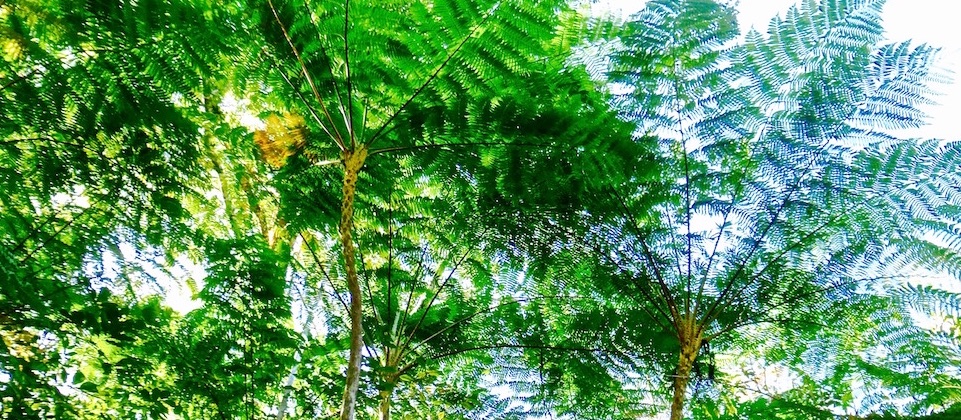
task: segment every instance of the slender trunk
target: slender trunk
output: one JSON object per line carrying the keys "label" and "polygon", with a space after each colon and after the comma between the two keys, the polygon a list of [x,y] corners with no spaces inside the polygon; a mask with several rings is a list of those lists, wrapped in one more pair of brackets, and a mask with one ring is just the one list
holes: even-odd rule
{"label": "slender trunk", "polygon": [[680,342],[680,352],[677,369],[673,379],[673,394],[670,417],[671,420],[681,420],[683,416],[684,405],[686,400],[686,392],[690,379],[690,375],[696,358],[702,344],[702,337],[700,333],[700,327],[693,316],[684,316],[678,324],[680,330],[678,334]]}
{"label": "slender trunk", "polygon": [[356,266],[356,252],[354,248],[352,238],[354,201],[356,190],[357,178],[368,152],[365,148],[361,147],[353,151],[344,152],[344,169],[343,194],[339,232],[345,264],[348,290],[350,295],[350,316],[351,322],[350,349],[345,388],[340,420],[353,420],[355,416],[355,408],[360,376],[361,352],[363,344],[361,291]]}
{"label": "slender trunk", "polygon": [[288,411],[288,403],[290,396],[290,391],[293,387],[296,378],[297,362],[291,367],[291,368],[285,384],[277,414],[275,417],[276,420],[284,420],[286,416],[286,412]]}
{"label": "slender trunk", "polygon": [[385,390],[381,392],[381,400],[379,408],[380,414],[380,420],[390,420],[390,401],[392,392],[389,390]]}
{"label": "slender trunk", "polygon": [[681,420],[683,416],[684,405],[686,397],[686,390],[690,379],[690,375],[693,365],[693,357],[686,357],[682,351],[673,383],[673,397],[671,407],[671,420]]}

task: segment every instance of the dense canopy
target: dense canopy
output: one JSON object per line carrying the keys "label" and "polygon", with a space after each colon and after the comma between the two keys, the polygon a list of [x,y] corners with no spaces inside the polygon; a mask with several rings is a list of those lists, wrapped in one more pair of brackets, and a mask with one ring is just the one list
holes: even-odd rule
{"label": "dense canopy", "polygon": [[961,169],[961,142],[917,137],[945,75],[937,65],[937,47],[884,40],[880,0],[807,0],[773,18],[766,30],[741,30],[731,1],[651,0],[627,20],[592,13],[589,1],[412,0],[168,0],[162,1],[0,0],[0,418],[277,419],[316,418],[489,419],[715,419],[948,418],[961,412]]}

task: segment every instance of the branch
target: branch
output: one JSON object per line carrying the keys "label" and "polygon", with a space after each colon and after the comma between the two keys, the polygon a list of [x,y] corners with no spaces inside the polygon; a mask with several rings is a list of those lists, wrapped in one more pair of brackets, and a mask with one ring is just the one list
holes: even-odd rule
{"label": "branch", "polygon": [[320,261],[314,250],[304,236],[302,231],[299,234],[303,240],[309,251],[316,265],[320,268],[323,275],[328,281],[332,288],[333,293],[342,305],[346,313],[350,313],[347,303],[341,298],[340,294],[336,292],[336,287],[327,272],[323,265]]}
{"label": "branch", "polygon": [[[671,48],[673,55],[672,77],[674,82],[675,104],[675,111],[677,115],[677,125],[680,136],[681,150],[683,160],[685,183],[685,204],[687,251],[687,268],[686,285],[685,289],[687,293],[686,311],[690,312],[691,308],[691,292],[690,285],[692,273],[692,256],[691,213],[690,183],[691,181],[688,152],[686,146],[686,141],[682,118],[681,95],[681,90],[678,72],[678,67],[682,61],[678,58],[676,52],[676,48]],[[675,41],[673,34],[671,42]],[[683,277],[683,272],[678,275]]]}
{"label": "branch", "polygon": [[[424,264],[424,260],[426,257],[428,249],[426,244],[425,244],[420,256],[417,267],[415,270],[413,278],[418,281],[421,277]],[[415,288],[411,287],[408,294],[408,298],[403,312],[403,316],[399,325],[401,326],[406,325],[407,320],[410,313],[410,307]],[[399,330],[397,336],[396,346],[401,347],[401,335]]]}
{"label": "branch", "polygon": [[[874,281],[910,277],[907,275],[890,275],[886,276],[879,276],[864,278],[849,279],[848,281],[843,281],[828,285],[809,292],[793,296],[789,299],[784,299],[779,303],[768,308],[768,311],[775,310],[789,305],[793,305],[806,298],[819,294],[828,292],[846,286],[862,282],[870,282]],[[705,340],[709,341],[718,336],[744,326],[772,322],[792,322],[809,323],[813,321],[807,321],[789,318],[762,318],[756,319],[744,318],[742,322],[736,321],[730,325],[706,337]],[[747,309],[746,307],[738,313],[734,320],[740,319],[746,315]]]}
{"label": "branch", "polygon": [[35,68],[30,71],[24,74],[19,76],[12,79],[6,83],[0,88],[0,92],[8,88],[21,81],[22,81],[36,73],[40,68]]}
{"label": "branch", "polygon": [[[340,294],[336,292],[336,288],[334,285],[332,280],[327,273],[312,247],[310,246],[308,241],[303,236],[303,232],[300,233],[302,239],[304,239],[304,243],[307,247],[316,265],[321,268],[321,271],[332,287],[333,294],[341,304],[343,306],[345,314],[349,315],[350,311],[348,304],[341,298]],[[370,348],[366,342],[363,342],[365,349],[366,347],[368,355],[376,356],[376,352]],[[369,335],[368,327],[364,326],[365,334]]]}
{"label": "branch", "polygon": [[357,251],[361,265],[361,271],[365,288],[368,294],[368,298],[371,303],[371,309],[377,322],[383,323],[383,320],[374,304],[374,298],[371,287],[370,275],[367,269],[363,252],[361,250],[360,241],[356,239],[357,245]]}
{"label": "branch", "polygon": [[731,382],[727,382],[725,383],[716,379],[716,381],[723,383],[725,385],[756,393],[766,397],[774,401],[780,401],[797,409],[810,413],[812,411],[820,415],[827,415],[831,417],[837,417],[830,411],[814,406],[810,406],[806,405],[782,398],[780,395],[763,390]]}
{"label": "branch", "polygon": [[[732,296],[736,296],[741,293],[752,284],[777,261],[786,254],[809,240],[823,229],[831,225],[847,212],[840,212],[832,218],[818,226],[803,237],[783,249],[760,270],[749,279],[742,284]],[[704,319],[704,325],[706,325],[711,321],[711,317],[717,314],[714,312],[720,308],[720,303],[724,297],[723,292],[706,313]],[[732,287],[730,290],[733,290],[733,286],[735,282],[735,277],[727,284]],[[741,269],[735,273],[735,276],[739,275],[743,270],[744,265],[742,264]]]}
{"label": "branch", "polygon": [[[302,94],[299,88],[295,86],[277,60],[274,60],[275,65],[282,77],[298,97],[307,109],[313,118],[327,135],[332,138],[337,138],[334,134],[330,132],[326,124],[319,117],[314,109]],[[340,160],[336,161],[340,163]]]}
{"label": "branch", "polygon": [[[863,99],[860,104],[855,104],[845,118],[840,119],[830,127],[831,135],[826,138],[818,148],[814,151],[814,155],[803,169],[801,174],[798,174],[793,185],[782,203],[746,257],[741,263],[735,274],[723,289],[720,296],[712,305],[707,314],[713,312],[724,296],[729,291],[737,277],[743,270],[761,244],[766,238],[766,236],[776,222],[781,213],[788,203],[795,192],[799,189],[802,179],[809,174],[812,167],[817,160],[817,155],[821,153],[832,141],[838,139],[838,129],[844,122],[854,115],[867,99]],[[759,133],[762,137],[769,127],[773,126],[773,116],[768,116],[763,127]],[[818,40],[822,41],[826,39],[827,33]],[[730,206],[731,209],[734,204],[733,199]],[[706,321],[703,325],[707,325]]]}
{"label": "branch", "polygon": [[[26,242],[41,231],[41,228],[51,223],[64,211],[68,208],[68,205],[72,207],[80,207],[78,206],[74,206],[75,201],[81,196],[75,195],[69,202],[57,209],[45,218],[46,219],[37,226],[31,228],[30,232],[15,245],[10,252],[14,253],[26,246]],[[24,217],[20,215],[20,220],[25,224],[29,224]],[[97,201],[89,204],[88,208],[99,202]],[[20,214],[18,211],[18,217]],[[82,210],[81,215],[84,210]]]}
{"label": "branch", "polygon": [[332,133],[325,129],[342,151],[348,150],[341,135],[337,130],[331,115],[327,109],[321,96],[310,74],[304,61],[295,46],[274,5],[272,0],[268,0],[268,4],[286,40],[297,60],[301,68],[302,72],[322,110],[331,125]]}
{"label": "branch", "polygon": [[347,93],[348,105],[346,121],[348,133],[350,135],[351,149],[356,148],[356,143],[355,132],[353,124],[353,114],[352,99],[353,91],[350,67],[348,42],[349,34],[349,16],[350,0],[345,0],[344,34],[344,46],[345,68],[347,84]]}
{"label": "branch", "polygon": [[[661,302],[655,298],[653,294],[653,291],[649,293],[634,276],[627,272],[627,276],[637,289],[642,293],[649,303],[653,305],[656,311],[663,315],[665,319],[667,319],[671,326],[675,326],[670,315],[656,303]],[[666,329],[667,328],[656,315],[647,308],[643,301],[638,301],[646,314],[660,326]],[[595,252],[603,255],[607,258],[609,262],[616,266],[621,270],[626,271],[619,263],[613,260],[607,253],[597,249]],[[631,294],[630,297],[635,299],[635,295]]]}
{"label": "branch", "polygon": [[57,237],[60,233],[79,219],[89,210],[94,207],[95,203],[91,203],[91,206],[86,207],[57,230],[49,237],[41,242],[38,246],[31,251],[22,259],[18,262],[18,266],[24,264],[27,260],[31,259],[34,254],[48,244],[52,240]]}
{"label": "branch", "polygon": [[565,300],[578,299],[591,300],[588,298],[577,297],[575,296],[558,295],[554,296],[545,296],[522,299],[517,299],[492,306],[476,311],[452,323],[409,348],[409,352],[413,352],[441,334],[484,313],[490,312],[503,307],[542,300],[560,299]]}
{"label": "branch", "polygon": [[728,224],[728,219],[733,209],[734,204],[738,198],[736,192],[731,198],[731,203],[725,211],[717,237],[711,253],[708,260],[704,274],[699,283],[697,297],[696,295],[694,306],[692,313],[697,313],[700,305],[706,283],[710,274],[711,267],[716,256],[719,245]]}
{"label": "branch", "polygon": [[611,192],[619,201],[632,228],[638,236],[638,240],[642,246],[643,251],[642,255],[647,259],[648,263],[655,275],[655,278],[661,290],[661,293],[666,303],[671,314],[671,319],[669,320],[674,327],[678,329],[677,321],[680,319],[676,304],[664,279],[658,267],[651,251],[644,239],[644,235],[640,230],[638,222],[627,206],[626,200],[613,188],[610,188]]}
{"label": "branch", "polygon": [[423,145],[401,146],[370,150],[368,156],[384,153],[401,152],[418,150],[436,148],[442,149],[452,147],[494,146],[517,147],[541,147],[548,146],[549,142],[540,144],[534,143],[519,143],[497,142],[477,142],[475,143],[435,143]]}
{"label": "branch", "polygon": [[455,264],[451,271],[435,292],[425,308],[420,318],[411,330],[407,339],[400,347],[398,351],[403,352],[405,348],[407,348],[413,340],[414,335],[422,324],[436,299],[449,282],[453,277],[456,271],[470,253],[470,248],[463,255]]}
{"label": "branch", "polygon": [[[393,196],[395,184],[392,181],[388,197],[387,205],[388,209],[388,218],[387,222],[388,228],[388,257],[387,274],[386,278],[387,282],[387,294],[386,303],[387,307],[385,319],[392,320],[391,314],[392,298],[392,284],[393,262],[393,236],[394,234],[392,228],[393,223],[392,208]],[[387,351],[389,355],[389,347]]]}

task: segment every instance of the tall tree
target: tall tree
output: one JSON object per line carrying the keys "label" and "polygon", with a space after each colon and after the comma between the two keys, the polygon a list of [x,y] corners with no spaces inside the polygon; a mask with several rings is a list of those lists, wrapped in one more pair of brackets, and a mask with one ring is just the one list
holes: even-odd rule
{"label": "tall tree", "polygon": [[[957,192],[940,178],[956,178],[954,167],[940,163],[937,156],[953,156],[954,147],[934,147],[896,138],[890,129],[919,127],[924,119],[917,106],[930,100],[929,71],[935,51],[927,46],[882,45],[881,1],[807,2],[771,22],[768,37],[752,31],[740,44],[733,8],[711,1],[652,0],[632,21],[622,50],[615,55],[611,81],[631,88],[621,101],[625,116],[637,122],[639,129],[661,139],[661,156],[669,165],[663,177],[674,185],[672,194],[660,203],[640,198],[637,191],[613,186],[609,193],[620,200],[622,219],[608,229],[598,229],[592,238],[604,263],[615,271],[611,281],[624,282],[634,290],[638,320],[654,329],[672,332],[676,361],[671,372],[671,419],[682,418],[691,374],[708,342],[715,345],[733,330],[757,323],[786,324],[831,314],[834,302],[864,290],[901,280],[912,267],[936,267],[957,272],[957,242],[930,242],[929,232],[951,232],[957,221]],[[923,150],[932,154],[921,162],[904,158],[903,150]],[[937,176],[920,176],[896,168],[912,168]],[[917,189],[903,190],[905,184],[918,185]]]}
{"label": "tall tree", "polygon": [[[577,30],[558,35],[556,28],[578,22],[564,2],[516,3],[447,0],[439,2],[394,2],[321,4],[268,1],[260,11],[259,20],[263,28],[265,57],[262,73],[281,109],[304,116],[305,139],[262,137],[259,142],[282,162],[295,153],[306,162],[285,166],[284,173],[302,192],[311,191],[315,196],[306,198],[325,210],[327,197],[340,196],[337,234],[345,268],[346,285],[350,293],[351,343],[341,419],[353,419],[361,371],[363,340],[363,295],[357,269],[357,251],[354,239],[358,184],[377,191],[390,183],[386,169],[393,165],[386,157],[374,162],[373,157],[429,149],[448,149],[472,159],[479,150],[513,142],[512,130],[527,130],[531,126],[509,125],[517,112],[526,117],[534,113],[536,124],[558,124],[524,108],[549,111],[556,100],[567,96],[571,89],[534,91],[540,85],[527,82],[538,79],[564,84],[564,61],[579,36]],[[340,164],[340,193],[331,193],[327,165]],[[290,222],[323,230],[330,224],[321,219],[297,220]],[[573,88],[584,92],[594,88],[575,84],[584,79],[574,78]],[[533,102],[517,101],[518,96]],[[304,185],[312,180],[320,185]]]}

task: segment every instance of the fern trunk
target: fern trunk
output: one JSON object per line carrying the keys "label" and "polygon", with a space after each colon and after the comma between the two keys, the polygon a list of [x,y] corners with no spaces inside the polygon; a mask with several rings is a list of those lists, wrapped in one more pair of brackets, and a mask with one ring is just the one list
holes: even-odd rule
{"label": "fern trunk", "polygon": [[381,400],[379,408],[380,420],[390,420],[390,406],[391,390],[385,390],[381,392]]}
{"label": "fern trunk", "polygon": [[678,325],[679,329],[678,334],[681,348],[676,371],[673,380],[673,392],[670,417],[671,420],[681,420],[683,416],[684,405],[686,400],[686,393],[694,363],[700,349],[702,342],[702,337],[700,331],[700,327],[692,316],[682,318]]}
{"label": "fern trunk", "polygon": [[362,298],[356,266],[356,253],[352,239],[354,202],[358,175],[364,163],[368,151],[362,147],[353,151],[349,151],[344,154],[344,169],[343,194],[339,232],[345,264],[347,285],[350,296],[350,318],[351,322],[350,343],[350,349],[343,403],[341,413],[341,420],[354,420],[356,403],[360,377],[361,352],[363,345],[362,316]]}

